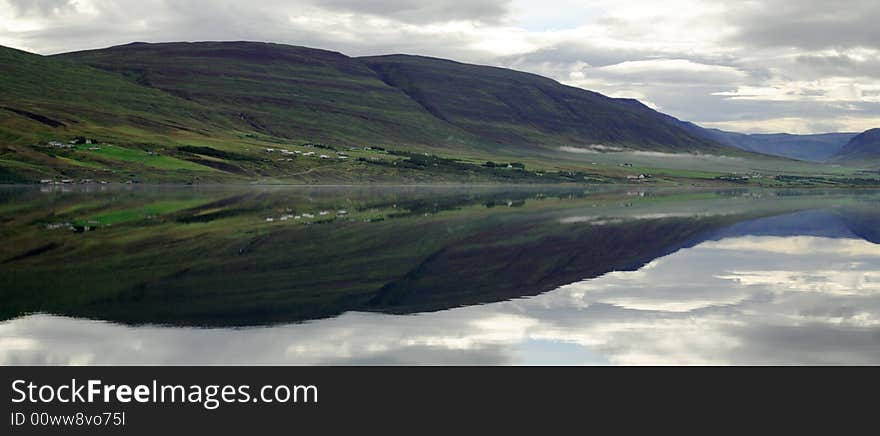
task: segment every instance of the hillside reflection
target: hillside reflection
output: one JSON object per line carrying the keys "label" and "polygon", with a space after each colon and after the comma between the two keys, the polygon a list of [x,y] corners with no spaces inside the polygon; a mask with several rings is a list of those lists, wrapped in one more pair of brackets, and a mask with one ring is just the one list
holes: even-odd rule
{"label": "hillside reflection", "polygon": [[[28,315],[0,323],[0,360],[5,364],[128,363],[243,363],[350,364],[439,363],[466,364],[795,364],[799,363],[880,364],[880,252],[877,208],[872,196],[809,196],[769,201],[697,199],[629,206],[617,198],[608,206],[575,203],[570,207],[518,211],[501,219],[488,215],[467,218],[493,222],[441,238],[441,248],[426,251],[414,265],[373,284],[373,292],[339,299],[338,316],[297,323],[275,323],[261,327],[220,328],[215,320],[236,319],[234,307],[216,303],[200,328],[154,324],[192,324],[193,317],[161,318],[146,325],[121,325],[105,321],[135,313],[135,302],[118,299],[88,305],[103,321],[44,314]],[[165,314],[188,313],[194,309],[185,307]]]}

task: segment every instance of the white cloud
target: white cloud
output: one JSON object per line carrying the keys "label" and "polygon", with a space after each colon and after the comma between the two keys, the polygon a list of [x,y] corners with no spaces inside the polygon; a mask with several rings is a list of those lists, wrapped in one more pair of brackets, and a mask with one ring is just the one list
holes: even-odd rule
{"label": "white cloud", "polygon": [[777,80],[771,81],[762,86],[741,86],[732,91],[724,91],[713,93],[714,95],[743,100],[788,101],[841,102],[857,102],[880,103],[880,81],[866,81],[857,78],[835,77],[829,77],[824,79],[809,81],[787,81]]}
{"label": "white cloud", "polygon": [[613,76],[635,80],[644,80],[678,82],[692,82],[696,81],[727,82],[747,79],[747,74],[735,68],[727,66],[704,64],[685,59],[651,59],[649,60],[627,61],[599,68],[598,70]]}

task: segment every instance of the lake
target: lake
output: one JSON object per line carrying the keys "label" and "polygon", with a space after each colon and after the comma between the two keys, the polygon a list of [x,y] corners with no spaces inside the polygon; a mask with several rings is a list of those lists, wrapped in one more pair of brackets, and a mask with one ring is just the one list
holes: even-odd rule
{"label": "lake", "polygon": [[0,188],[0,365],[130,364],[448,364],[505,365],[560,364],[625,365],[662,364],[880,364],[880,190],[641,190],[630,187],[231,187],[45,186]]}

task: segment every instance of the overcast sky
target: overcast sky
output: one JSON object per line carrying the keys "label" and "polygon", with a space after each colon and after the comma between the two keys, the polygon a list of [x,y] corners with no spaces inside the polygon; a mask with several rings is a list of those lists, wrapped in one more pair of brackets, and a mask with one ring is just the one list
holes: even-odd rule
{"label": "overcast sky", "polygon": [[292,0],[0,0],[0,44],[43,54],[109,46],[136,41],[259,40],[330,49],[353,55],[400,53],[421,54],[513,68],[543,74],[565,83],[620,97],[634,97],[666,113],[707,126],[750,132],[791,132],[860,131],[880,126],[880,27],[875,23],[880,12],[879,0],[849,0],[840,3],[823,0],[584,0]]}

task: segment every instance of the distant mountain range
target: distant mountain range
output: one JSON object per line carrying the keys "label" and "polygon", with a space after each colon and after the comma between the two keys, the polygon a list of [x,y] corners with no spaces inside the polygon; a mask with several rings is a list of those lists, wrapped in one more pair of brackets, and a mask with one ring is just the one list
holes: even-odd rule
{"label": "distant mountain range", "polygon": [[799,135],[782,133],[778,134],[747,134],[730,132],[714,129],[706,129],[707,136],[723,144],[733,146],[748,151],[791,158],[801,160],[819,162],[824,162],[836,155],[857,133],[834,133]]}
{"label": "distant mountain range", "polygon": [[870,164],[880,160],[880,129],[873,129],[860,133],[831,133],[807,135],[779,134],[746,134],[730,132],[714,129],[705,129],[696,127],[704,131],[704,136],[723,144],[754,152],[816,162],[845,163],[865,163]]}
{"label": "distant mountain range", "polygon": [[73,165],[72,169],[88,166],[32,150],[33,142],[89,135],[148,151],[153,144],[176,144],[167,154],[190,163],[168,162],[167,172],[184,171],[193,163],[222,171],[252,174],[275,174],[249,154],[231,163],[229,155],[248,151],[244,147],[194,156],[191,145],[239,143],[243,141],[312,142],[348,147],[368,145],[406,150],[431,150],[482,155],[550,156],[562,147],[731,155],[752,152],[816,161],[832,158],[856,134],[798,135],[749,135],[705,129],[651,109],[636,100],[612,98],[529,73],[418,56],[398,55],[353,58],[333,51],[277,44],[248,42],[203,42],[195,43],[137,43],[46,57],[0,46],[0,145],[7,162],[19,162],[14,170],[3,170],[37,174],[43,166]]}
{"label": "distant mountain range", "polygon": [[747,151],[813,162],[824,162],[834,157],[857,133],[831,133],[798,135],[785,133],[769,134],[748,134],[703,127],[693,123],[679,120],[669,117],[670,122],[675,123],[693,134],[715,142],[721,144]]}

